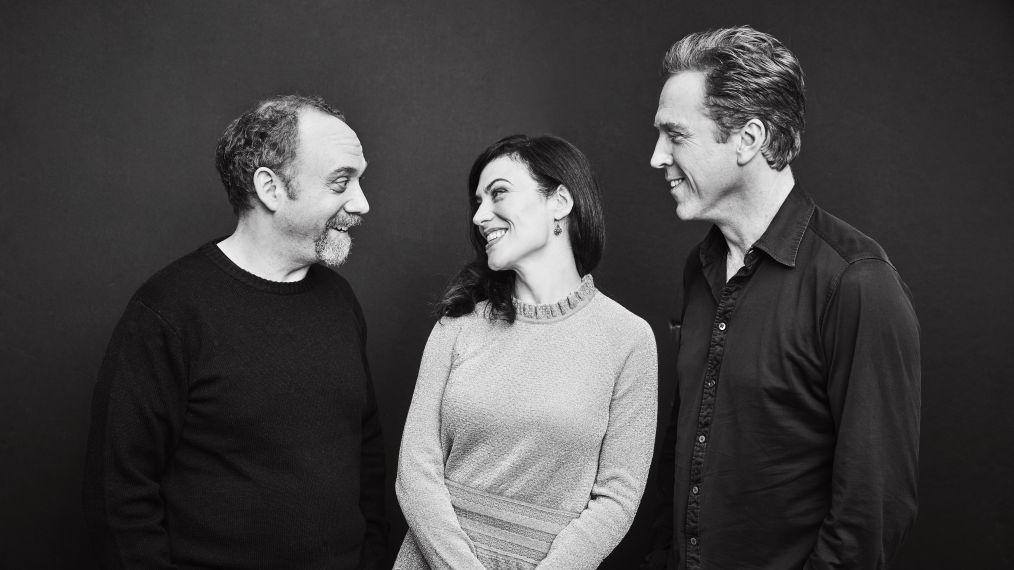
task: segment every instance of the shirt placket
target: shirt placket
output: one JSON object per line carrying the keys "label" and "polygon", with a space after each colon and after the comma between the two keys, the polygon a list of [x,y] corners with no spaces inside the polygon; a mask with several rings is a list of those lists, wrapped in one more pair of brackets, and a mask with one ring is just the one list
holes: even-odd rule
{"label": "shirt placket", "polygon": [[704,372],[702,397],[698,415],[694,445],[690,465],[689,493],[687,499],[686,519],[684,531],[687,568],[690,570],[702,568],[700,524],[700,514],[702,497],[706,488],[703,478],[704,464],[709,443],[710,431],[714,415],[719,377],[724,355],[725,343],[735,308],[742,291],[755,267],[756,258],[752,250],[746,255],[744,267],[722,288],[711,331],[707,361]]}

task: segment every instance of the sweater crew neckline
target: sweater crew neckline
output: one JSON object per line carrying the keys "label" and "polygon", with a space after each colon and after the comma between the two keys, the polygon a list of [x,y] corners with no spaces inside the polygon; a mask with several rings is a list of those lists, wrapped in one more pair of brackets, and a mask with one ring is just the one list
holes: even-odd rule
{"label": "sweater crew neckline", "polygon": [[265,279],[245,270],[233,262],[221,249],[217,244],[226,238],[220,238],[211,241],[202,246],[201,250],[215,265],[234,278],[252,288],[264,292],[283,295],[300,293],[310,290],[313,286],[313,265],[309,268],[303,279],[293,282],[279,282]]}
{"label": "sweater crew neckline", "polygon": [[597,291],[591,274],[586,274],[582,279],[579,288],[557,302],[545,304],[532,304],[521,301],[515,297],[512,297],[512,302],[516,310],[516,320],[530,323],[543,324],[561,321],[573,315],[590,303]]}

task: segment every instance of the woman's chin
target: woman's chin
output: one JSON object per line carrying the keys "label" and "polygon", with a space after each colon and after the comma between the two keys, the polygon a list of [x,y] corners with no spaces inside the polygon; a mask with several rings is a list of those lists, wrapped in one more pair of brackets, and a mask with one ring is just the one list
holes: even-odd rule
{"label": "woman's chin", "polygon": [[487,258],[487,265],[491,271],[502,271],[510,269],[507,264],[500,261],[492,258]]}

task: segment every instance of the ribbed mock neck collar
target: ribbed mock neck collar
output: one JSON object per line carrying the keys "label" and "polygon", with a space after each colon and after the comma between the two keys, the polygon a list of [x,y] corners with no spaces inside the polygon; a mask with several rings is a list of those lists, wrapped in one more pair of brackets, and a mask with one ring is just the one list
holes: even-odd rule
{"label": "ribbed mock neck collar", "polygon": [[302,280],[293,282],[278,282],[265,279],[243,269],[234,263],[217,245],[223,238],[210,241],[202,247],[201,251],[216,265],[221,269],[238,280],[257,290],[269,293],[286,295],[304,292],[313,288],[314,278],[314,265],[309,268],[306,275]]}
{"label": "ribbed mock neck collar", "polygon": [[557,302],[546,304],[529,304],[512,297],[512,301],[516,311],[516,320],[526,322],[542,324],[560,321],[567,318],[589,304],[597,291],[591,274],[587,274],[582,279],[578,289]]}

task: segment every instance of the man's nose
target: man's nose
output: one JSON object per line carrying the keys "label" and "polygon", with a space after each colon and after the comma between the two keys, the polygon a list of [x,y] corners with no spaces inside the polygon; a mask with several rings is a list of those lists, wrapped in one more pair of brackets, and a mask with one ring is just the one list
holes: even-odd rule
{"label": "man's nose", "polygon": [[662,135],[660,135],[657,140],[650,161],[652,167],[661,169],[673,164],[672,157],[668,150]]}
{"label": "man's nose", "polygon": [[352,190],[357,193],[346,203],[344,208],[347,212],[362,215],[364,215],[368,213],[370,209],[368,201],[361,185],[357,181],[356,186],[357,187]]}

